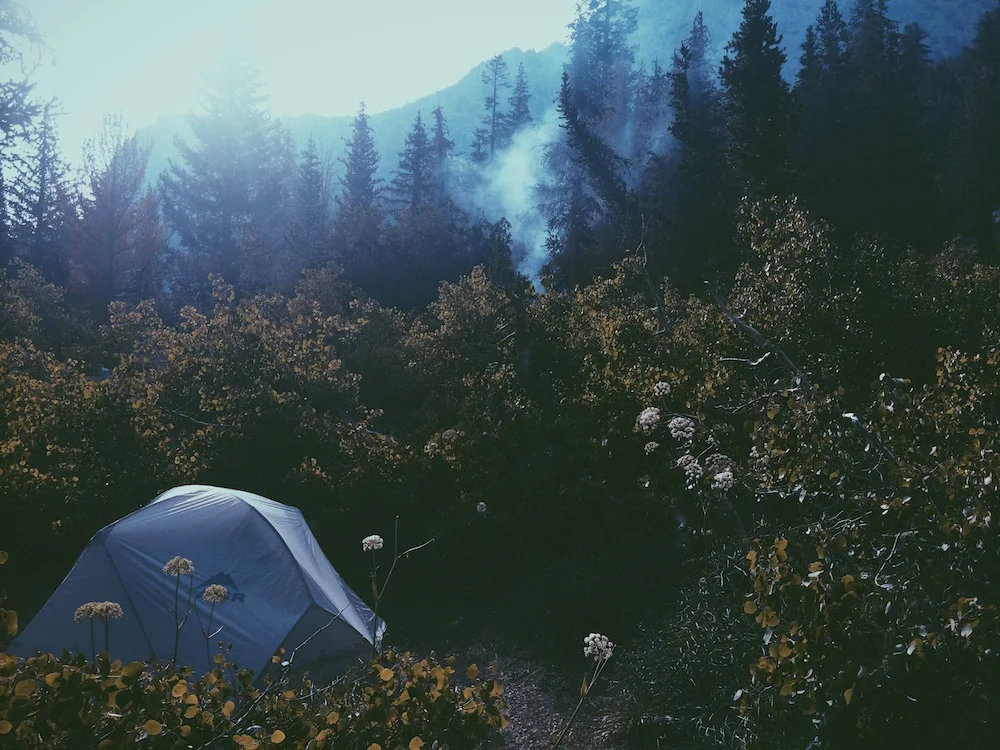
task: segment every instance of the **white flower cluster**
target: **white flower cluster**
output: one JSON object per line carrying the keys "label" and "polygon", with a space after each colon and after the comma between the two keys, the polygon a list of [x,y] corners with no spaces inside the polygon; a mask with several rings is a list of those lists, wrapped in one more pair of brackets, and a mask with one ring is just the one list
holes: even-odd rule
{"label": "white flower cluster", "polygon": [[712,489],[719,490],[724,492],[732,489],[735,483],[734,476],[731,470],[725,470],[715,475],[711,483]]}
{"label": "white flower cluster", "polygon": [[487,509],[486,503],[481,501],[477,505],[477,512],[481,514],[485,514]]}
{"label": "white flower cluster", "polygon": [[663,381],[658,381],[653,387],[653,393],[658,397],[665,397],[669,394],[670,390],[670,386],[667,382]]}
{"label": "white flower cluster", "polygon": [[424,452],[430,456],[435,455],[438,451],[438,444],[434,441],[428,441],[424,447]]}
{"label": "white flower cluster", "polygon": [[691,420],[685,417],[674,417],[668,424],[671,436],[678,440],[689,441],[693,438],[695,430],[695,425]]}
{"label": "white flower cluster", "polygon": [[382,549],[384,545],[384,542],[382,537],[378,535],[372,535],[365,537],[362,541],[362,545],[363,551],[376,551]]}
{"label": "white flower cluster", "polygon": [[685,465],[684,470],[689,482],[693,484],[703,476],[703,468],[697,460],[692,460]]}
{"label": "white flower cluster", "polygon": [[646,443],[644,448],[646,455],[650,455],[659,447],[659,443],[652,441]]}
{"label": "white flower cluster", "polygon": [[584,655],[588,657],[592,657],[597,661],[606,661],[612,656],[614,645],[606,636],[596,633],[590,633],[584,640],[585,646],[584,651]]}
{"label": "white flower cluster", "polygon": [[646,407],[638,416],[636,420],[636,429],[648,434],[654,430],[660,422],[661,416],[660,408],[652,407]]}

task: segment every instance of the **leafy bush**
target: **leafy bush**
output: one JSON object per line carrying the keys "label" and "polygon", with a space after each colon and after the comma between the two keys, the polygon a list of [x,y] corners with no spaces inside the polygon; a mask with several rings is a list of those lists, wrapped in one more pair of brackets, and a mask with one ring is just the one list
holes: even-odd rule
{"label": "leafy bush", "polygon": [[[221,747],[266,748],[271,746],[418,750],[423,747],[475,748],[484,746],[492,731],[506,725],[503,685],[497,680],[498,666],[493,664],[493,679],[480,679],[478,666],[471,664],[463,676],[456,676],[454,657],[444,662],[391,651],[378,656],[361,676],[351,673],[331,684],[315,684],[306,672],[298,682],[292,677],[296,650],[286,657],[281,649],[272,659],[277,671],[255,686],[252,674],[229,662],[223,650],[213,658],[217,666],[203,675],[187,667],[113,661],[107,649],[90,662],[83,654],[47,654],[21,659],[0,652],[0,747],[36,748]],[[126,615],[115,602],[83,604],[77,617],[104,620],[106,646],[112,620]],[[0,623],[6,636],[17,634],[17,616],[12,610],[0,609]],[[190,562],[177,557],[165,567],[180,579]]]}
{"label": "leafy bush", "polygon": [[[384,308],[343,283],[335,268],[308,274],[294,297],[242,298],[217,280],[212,310],[186,309],[176,325],[162,320],[150,304],[114,308],[104,347],[116,358],[112,378],[94,382],[78,362],[18,340],[0,348],[0,480],[11,518],[39,559],[51,557],[44,540],[54,520],[81,536],[167,485],[193,480],[245,485],[291,498],[318,520],[322,542],[356,544],[376,515],[403,513],[412,532],[437,539],[435,549],[399,579],[385,615],[433,634],[462,614],[489,628],[511,630],[558,662],[570,656],[584,610],[599,630],[618,634],[620,654],[650,643],[677,655],[673,622],[695,623],[700,600],[717,616],[741,618],[740,638],[725,640],[714,628],[684,625],[693,638],[677,665],[714,664],[713,688],[682,695],[630,685],[631,722],[667,714],[747,745],[783,735],[853,744],[905,737],[974,743],[984,737],[998,697],[990,679],[997,655],[996,440],[999,288],[996,268],[957,245],[935,255],[890,252],[871,239],[848,247],[793,200],[745,206],[741,230],[748,259],[730,284],[693,297],[651,287],[641,259],[628,257],[605,279],[572,292],[520,292],[480,271],[440,288],[436,302],[412,315]],[[699,582],[735,550],[744,567],[719,591]],[[347,580],[363,579],[365,565],[346,563]]]}
{"label": "leafy bush", "polygon": [[257,747],[395,748],[450,747],[458,749],[484,746],[492,729],[503,726],[503,686],[494,679],[480,679],[475,665],[458,681],[452,661],[443,664],[405,654],[389,653],[372,665],[369,674],[330,686],[315,685],[307,678],[299,684],[281,678],[253,688],[249,674],[226,662],[202,676],[187,669],[155,669],[138,662],[125,665],[102,654],[95,665],[82,657],[44,655],[20,661],[8,655],[0,655],[0,746],[29,748],[128,747]]}

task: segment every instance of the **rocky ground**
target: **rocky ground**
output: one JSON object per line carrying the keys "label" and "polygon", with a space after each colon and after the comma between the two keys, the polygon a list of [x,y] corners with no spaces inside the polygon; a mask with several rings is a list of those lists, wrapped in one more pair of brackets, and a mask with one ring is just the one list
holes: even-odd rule
{"label": "rocky ground", "polygon": [[[551,746],[565,722],[569,719],[579,700],[579,689],[569,686],[582,679],[589,663],[581,656],[578,675],[557,674],[553,667],[527,655],[487,646],[483,643],[475,643],[456,650],[460,660],[486,665],[496,660],[500,666],[500,679],[504,686],[510,724],[502,733],[495,747],[522,750],[545,750]],[[560,747],[566,750],[609,750],[622,747],[616,728],[616,716],[613,709],[615,685],[603,679],[585,703]]]}

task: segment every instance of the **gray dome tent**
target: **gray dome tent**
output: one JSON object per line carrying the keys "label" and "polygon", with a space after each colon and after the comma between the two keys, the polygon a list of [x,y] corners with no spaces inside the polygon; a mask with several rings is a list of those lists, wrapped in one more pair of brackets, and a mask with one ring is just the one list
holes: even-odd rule
{"label": "gray dome tent", "polygon": [[[73,622],[77,606],[90,601],[117,601],[124,615],[111,624],[110,646],[113,658],[125,661],[171,660],[174,646],[174,578],[163,573],[163,565],[176,555],[191,559],[195,565],[192,611],[179,640],[178,661],[199,671],[210,667],[201,625],[207,627],[208,605],[199,598],[209,584],[222,584],[230,591],[230,601],[215,607],[212,631],[223,628],[211,642],[212,655],[218,653],[218,640],[233,644],[230,659],[259,678],[271,664],[271,657],[280,646],[288,653],[308,640],[295,656],[294,666],[319,678],[337,675],[372,652],[374,614],[341,578],[324,555],[299,510],[247,492],[207,486],[179,486],[160,495],[149,504],[101,530],[91,540],[64,581],[7,651],[24,657],[39,652],[90,652],[90,626]],[[103,625],[97,636],[97,650],[104,649]],[[186,600],[188,577],[181,578],[182,599]],[[385,626],[380,620],[377,633],[380,639]]]}

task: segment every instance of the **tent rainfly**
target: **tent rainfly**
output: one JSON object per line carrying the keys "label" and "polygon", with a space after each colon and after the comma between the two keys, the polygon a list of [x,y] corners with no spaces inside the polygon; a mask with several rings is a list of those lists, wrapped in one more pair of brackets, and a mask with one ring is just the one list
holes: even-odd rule
{"label": "tent rainfly", "polygon": [[[192,577],[180,577],[180,612],[183,617],[191,584],[191,613],[179,636],[178,661],[197,670],[210,668],[220,640],[233,646],[228,659],[252,671],[258,681],[271,665],[274,652],[283,647],[287,655],[301,645],[293,663],[297,672],[305,668],[317,679],[341,674],[371,651],[373,635],[380,640],[386,624],[380,620],[377,634],[373,633],[375,615],[347,585],[325,557],[299,510],[244,491],[192,485],[166,491],[147,505],[101,530],[93,537],[64,581],[7,651],[23,657],[41,652],[90,652],[90,627],[73,621],[78,606],[89,601],[117,601],[124,614],[110,625],[110,649],[114,659],[167,662],[173,657],[175,628],[174,605],[176,578],[163,572],[165,563],[177,555],[191,560],[196,568]],[[221,630],[205,647],[210,605],[200,598],[208,585],[221,584],[229,591],[229,601],[214,608],[211,631]],[[104,650],[104,627],[97,628],[97,650]]]}

